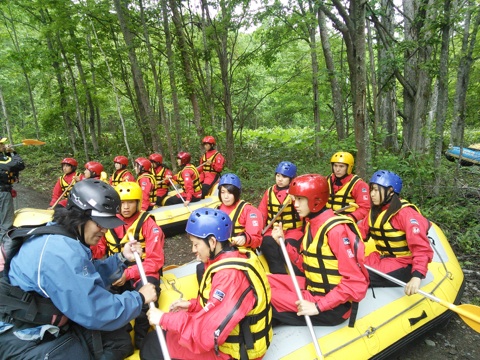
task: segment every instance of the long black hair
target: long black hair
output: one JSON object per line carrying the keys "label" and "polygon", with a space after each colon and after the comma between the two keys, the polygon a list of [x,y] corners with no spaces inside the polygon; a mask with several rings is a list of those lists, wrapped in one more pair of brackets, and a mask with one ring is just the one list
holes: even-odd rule
{"label": "long black hair", "polygon": [[89,219],[91,221],[91,210],[84,211],[74,207],[67,209],[63,207],[55,207],[53,221],[59,225],[63,227],[73,235],[85,245],[84,236],[84,231],[85,225]]}
{"label": "long black hair", "polygon": [[[399,195],[394,192],[392,187],[389,187],[389,188],[376,184],[380,192],[380,197],[383,198],[382,202],[378,205],[371,204],[371,218],[372,224],[375,222],[378,216],[382,211],[382,207],[387,204],[390,204],[383,218],[382,224],[379,226],[383,226],[384,224],[391,215],[396,213],[401,207],[401,201]],[[387,196],[387,190],[392,188],[392,192]],[[374,184],[373,184],[372,182],[370,185],[370,192]]]}

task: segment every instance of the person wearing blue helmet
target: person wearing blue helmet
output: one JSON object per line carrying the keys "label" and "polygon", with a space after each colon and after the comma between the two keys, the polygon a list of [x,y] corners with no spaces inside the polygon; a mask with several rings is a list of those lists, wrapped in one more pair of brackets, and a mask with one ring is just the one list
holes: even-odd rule
{"label": "person wearing blue helmet", "polygon": [[[417,293],[420,287],[421,281],[426,276],[433,254],[427,235],[431,223],[422,216],[419,209],[414,205],[399,197],[402,189],[402,179],[395,173],[385,170],[379,170],[372,175],[370,182],[371,209],[368,215],[359,225],[363,237],[374,241],[377,250],[368,255],[365,260],[366,265],[406,282],[405,292],[408,296]],[[370,271],[370,281],[372,286],[384,287],[397,285]]]}
{"label": "person wearing blue helmet", "polygon": [[231,237],[231,243],[239,247],[243,247],[255,249],[260,247],[262,239],[262,232],[263,217],[259,210],[251,204],[241,199],[241,182],[238,176],[231,173],[226,173],[220,178],[218,187],[220,204],[219,209],[227,213],[232,220],[233,226]]}
{"label": "person wearing blue helmet", "polygon": [[[298,251],[303,234],[302,227],[302,222],[289,197],[289,189],[291,181],[297,176],[297,169],[296,165],[288,161],[281,161],[275,169],[275,184],[266,190],[258,207],[265,221],[263,225],[264,227],[261,249],[269,266],[270,273],[286,274],[286,265],[280,247],[271,235],[273,227],[273,221],[282,223],[286,243],[293,245]],[[302,272],[294,266],[294,270],[298,276],[303,276]]]}
{"label": "person wearing blue helmet", "polygon": [[[257,256],[250,250],[240,250],[229,242],[233,225],[229,215],[219,209],[202,208],[192,212],[187,222],[186,229],[192,245],[192,251],[200,261],[206,265],[206,270],[202,278],[197,298],[189,300],[180,299],[173,302],[168,313],[155,308],[150,309],[147,314],[152,325],[160,325],[166,332],[166,342],[171,359],[259,359],[264,356],[273,336],[272,323],[271,293],[265,272]],[[139,357],[144,360],[163,359],[156,332],[149,332]]]}

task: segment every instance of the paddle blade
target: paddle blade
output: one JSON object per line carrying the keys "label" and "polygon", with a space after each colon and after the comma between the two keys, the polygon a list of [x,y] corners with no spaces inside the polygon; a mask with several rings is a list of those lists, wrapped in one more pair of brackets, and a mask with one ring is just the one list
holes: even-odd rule
{"label": "paddle blade", "polygon": [[26,139],[22,141],[23,146],[24,145],[44,145],[45,143],[46,142],[34,139]]}
{"label": "paddle blade", "polygon": [[480,307],[475,305],[469,304],[462,304],[457,306],[452,310],[457,313],[464,322],[470,327],[478,333],[480,333]]}

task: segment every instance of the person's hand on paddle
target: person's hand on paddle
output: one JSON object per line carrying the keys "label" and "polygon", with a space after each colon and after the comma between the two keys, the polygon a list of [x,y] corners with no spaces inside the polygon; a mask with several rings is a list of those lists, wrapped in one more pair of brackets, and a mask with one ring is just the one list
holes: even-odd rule
{"label": "person's hand on paddle", "polygon": [[150,324],[155,326],[160,324],[160,321],[164,313],[164,312],[157,308],[151,307],[147,312],[147,316]]}
{"label": "person's hand on paddle", "polygon": [[238,235],[240,236],[236,236],[232,237],[230,241],[231,243],[232,244],[236,246],[244,246],[246,242],[246,236],[244,235]]}
{"label": "person's hand on paddle", "polygon": [[5,152],[7,153],[11,153],[15,151],[13,145],[11,144],[7,144],[5,148]]}
{"label": "person's hand on paddle", "polygon": [[154,285],[150,283],[148,283],[144,285],[137,291],[142,294],[144,298],[145,299],[144,304],[148,304],[157,300],[157,293]]}
{"label": "person's hand on paddle", "polygon": [[141,258],[143,251],[141,244],[135,240],[130,240],[124,247],[122,252],[124,256],[127,260],[132,262],[135,261],[135,257],[133,253],[136,251]]}
{"label": "person's hand on paddle", "polygon": [[412,277],[411,279],[406,285],[404,289],[405,294],[409,296],[417,293],[420,287],[421,283],[421,279],[418,277]]}
{"label": "person's hand on paddle", "polygon": [[279,243],[279,239],[284,237],[283,227],[281,222],[274,223],[271,235],[277,243],[278,245]]}
{"label": "person's hand on paddle", "polygon": [[175,301],[170,305],[169,311],[172,312],[187,311],[190,305],[190,302],[187,300],[181,299],[179,299]]}
{"label": "person's hand on paddle", "polygon": [[298,300],[294,303],[297,305],[297,311],[298,309],[297,315],[299,316],[303,316],[307,315],[309,316],[318,315],[319,311],[315,303],[305,300]]}

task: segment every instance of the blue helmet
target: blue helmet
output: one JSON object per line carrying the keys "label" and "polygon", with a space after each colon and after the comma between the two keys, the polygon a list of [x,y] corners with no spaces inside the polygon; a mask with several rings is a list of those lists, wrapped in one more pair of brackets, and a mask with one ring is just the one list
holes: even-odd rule
{"label": "blue helmet", "polygon": [[204,239],[212,235],[220,242],[228,241],[231,236],[232,230],[232,222],[228,214],[219,209],[205,208],[200,208],[192,212],[187,220],[186,231],[188,234]]}
{"label": "blue helmet", "polygon": [[401,191],[402,187],[402,179],[396,174],[392,172],[385,170],[377,170],[372,176],[370,182],[387,188],[392,187],[394,192],[398,195]]}
{"label": "blue helmet", "polygon": [[219,185],[217,186],[228,185],[232,185],[236,187],[241,190],[241,184],[240,180],[238,176],[232,173],[228,173],[223,175],[222,175],[219,181]]}
{"label": "blue helmet", "polygon": [[283,161],[278,164],[278,165],[275,171],[275,172],[290,178],[293,179],[297,174],[297,166],[292,163],[288,161]]}

